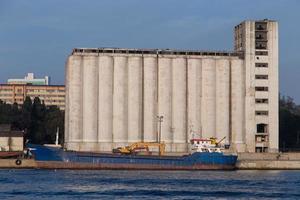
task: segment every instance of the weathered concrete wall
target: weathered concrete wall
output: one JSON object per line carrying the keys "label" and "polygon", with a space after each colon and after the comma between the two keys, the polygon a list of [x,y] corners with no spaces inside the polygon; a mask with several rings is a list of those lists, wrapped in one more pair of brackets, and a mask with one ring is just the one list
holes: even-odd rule
{"label": "weathered concrete wall", "polygon": [[[254,152],[259,150],[273,152],[278,151],[278,26],[276,21],[263,20],[258,23],[267,23],[267,49],[263,50],[256,48],[256,21],[246,21],[235,27],[235,45],[236,55],[230,54],[205,53],[197,52],[193,55],[188,52],[161,50],[147,52],[136,50],[104,49],[79,49],[70,56],[66,65],[66,123],[65,128],[66,134],[65,138],[66,148],[71,150],[92,151],[109,151],[114,147],[126,145],[139,141],[157,141],[158,122],[156,117],[159,115],[164,117],[162,125],[162,141],[166,142],[166,151],[171,152],[187,152],[189,139],[193,136],[203,138],[215,137],[219,139],[226,137],[225,141],[231,143],[231,150],[239,152]],[[261,132],[256,131],[258,123],[267,125],[264,141],[260,140]],[[259,63],[267,63],[268,67],[260,68],[255,66]],[[262,80],[255,75],[266,75],[268,79]],[[266,91],[257,90],[256,87],[268,88]],[[262,99],[267,99],[266,102],[258,103]]]}
{"label": "weathered concrete wall", "polygon": [[[246,132],[245,133],[245,139],[246,145],[243,147],[246,152],[254,152],[265,146],[268,152],[277,152],[279,145],[278,138],[279,140],[278,113],[278,97],[279,91],[278,87],[279,83],[278,78],[278,61],[279,57],[278,50],[278,22],[270,20],[261,20],[259,21],[245,21],[235,27],[235,50],[242,51],[244,52],[244,64],[243,68],[245,77],[243,78],[245,86],[245,107],[245,119],[244,124]],[[256,141],[255,137],[261,135],[257,132],[256,125],[258,124],[266,124],[268,129],[266,133],[268,139],[264,142],[260,142]],[[256,42],[262,42],[261,38],[256,38],[256,34],[262,29],[256,29],[256,23],[265,24],[265,28],[263,31],[267,37],[263,39],[267,47],[265,48],[256,47]],[[256,78],[256,75],[263,75],[268,77],[265,79],[260,79]],[[264,91],[256,90],[256,87],[264,87],[268,89]],[[262,115],[254,114],[257,111],[267,112],[267,114]],[[266,64],[266,67],[258,67],[255,65],[261,63]],[[255,102],[260,99],[264,99],[268,102]]]}
{"label": "weathered concrete wall", "polygon": [[300,153],[239,153],[238,156],[237,169],[252,169],[271,170],[269,169],[276,170],[285,169],[290,170],[295,169],[299,170],[300,168]]}
{"label": "weathered concrete wall", "polygon": [[300,153],[239,153],[238,155],[238,159],[241,160],[300,160]]}
{"label": "weathered concrete wall", "polygon": [[[156,141],[158,129],[157,115],[163,115],[162,131],[161,140],[167,143],[166,150],[170,152],[187,152],[189,139],[193,137],[216,137],[220,138],[225,137],[227,142],[240,143],[244,142],[243,120],[244,116],[243,108],[244,104],[243,93],[244,89],[243,80],[243,61],[237,57],[223,56],[185,56],[163,55],[107,54],[91,54],[71,55],[67,64],[67,95],[66,124],[67,134],[65,140],[68,150],[93,151],[110,151],[112,148],[140,141]],[[230,121],[230,113],[232,113],[232,118]],[[231,101],[235,106],[230,106]]]}
{"label": "weathered concrete wall", "polygon": [[23,137],[0,137],[0,147],[2,151],[23,151]]}

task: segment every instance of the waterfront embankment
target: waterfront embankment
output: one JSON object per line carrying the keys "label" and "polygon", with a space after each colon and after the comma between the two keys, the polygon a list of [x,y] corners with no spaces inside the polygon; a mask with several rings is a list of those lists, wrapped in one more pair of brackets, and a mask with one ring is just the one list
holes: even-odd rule
{"label": "waterfront embankment", "polygon": [[20,159],[21,163],[15,159],[0,159],[0,168],[35,168],[37,167],[36,163],[34,159]]}
{"label": "waterfront embankment", "polygon": [[237,169],[243,169],[247,170],[251,169],[262,170],[300,170],[300,153],[239,153],[238,156]]}

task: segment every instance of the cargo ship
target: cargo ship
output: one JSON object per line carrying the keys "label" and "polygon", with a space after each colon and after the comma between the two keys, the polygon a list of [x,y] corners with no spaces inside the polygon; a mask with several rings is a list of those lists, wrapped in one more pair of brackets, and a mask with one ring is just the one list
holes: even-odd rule
{"label": "cargo ship", "polygon": [[[231,170],[235,169],[235,165],[237,160],[237,155],[233,154],[225,154],[215,141],[214,139],[192,139],[191,144],[190,153],[182,156],[176,156],[164,155],[164,143],[135,143],[130,146],[113,149],[113,153],[103,153],[87,152],[69,151],[53,146],[46,146],[29,144],[28,148],[36,161],[38,168],[45,169],[96,169],[119,170]],[[159,147],[158,155],[153,155],[149,150],[149,148],[154,146]]]}

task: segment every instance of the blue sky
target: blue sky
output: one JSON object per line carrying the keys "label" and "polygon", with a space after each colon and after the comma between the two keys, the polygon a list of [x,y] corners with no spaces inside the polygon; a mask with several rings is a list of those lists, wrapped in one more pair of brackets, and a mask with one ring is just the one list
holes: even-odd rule
{"label": "blue sky", "polygon": [[300,81],[300,10],[300,0],[189,0],[176,1],[172,0],[84,0],[29,0],[0,0],[0,82],[4,83],[9,78],[22,77],[28,72],[33,72],[39,76],[50,75],[54,84],[64,84],[64,67],[66,59],[74,47],[113,47],[136,48],[165,48],[211,50],[233,50],[233,27],[245,19],[262,19],[267,18],[279,21],[280,47],[280,93],[293,97],[297,103],[300,103],[300,90],[298,89]]}

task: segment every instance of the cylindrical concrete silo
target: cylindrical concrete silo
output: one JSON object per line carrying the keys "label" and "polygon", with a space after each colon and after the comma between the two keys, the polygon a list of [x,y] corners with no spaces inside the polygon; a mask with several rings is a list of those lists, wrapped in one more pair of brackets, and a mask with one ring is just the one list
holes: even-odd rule
{"label": "cylindrical concrete silo", "polygon": [[144,103],[144,123],[143,121],[144,127],[144,138],[143,138],[145,142],[152,142],[157,141],[157,87],[157,61],[156,56],[144,56],[144,99],[143,97]]}
{"label": "cylindrical concrete silo", "polygon": [[227,137],[226,138],[225,140],[227,144],[229,141],[229,106],[230,94],[229,96],[230,90],[229,85],[230,77],[229,70],[230,64],[228,59],[218,59],[216,62],[216,136],[219,140],[223,138],[223,137]]}
{"label": "cylindrical concrete silo", "polygon": [[[162,133],[161,137],[162,141],[166,142],[167,143],[172,143],[173,139],[173,135],[172,118],[172,85],[172,58],[162,57],[159,58],[158,73],[158,115],[163,116],[162,129]],[[170,145],[168,145],[166,150],[170,150]]]}
{"label": "cylindrical concrete silo", "polygon": [[203,58],[202,61],[202,103],[201,107],[204,108],[200,111],[202,112],[201,117],[203,126],[202,127],[202,136],[203,138],[207,138],[215,136],[216,128],[216,71],[215,60],[211,58]]}
{"label": "cylindrical concrete silo", "polygon": [[68,76],[67,80],[69,81],[67,83],[69,104],[67,105],[69,113],[67,113],[69,121],[66,121],[66,123],[70,123],[68,125],[69,138],[65,138],[67,142],[67,148],[70,150],[79,150],[79,144],[82,140],[82,84],[82,67],[83,57],[74,55],[69,57],[69,60],[67,64]]}
{"label": "cylindrical concrete silo", "polygon": [[181,152],[186,151],[186,144],[185,146],[186,138],[186,125],[187,127],[186,118],[186,111],[187,113],[186,106],[187,102],[186,101],[186,70],[187,66],[186,62],[186,58],[182,58],[178,57],[180,58],[174,58],[172,61],[172,117],[173,139],[173,151]]}
{"label": "cylindrical concrete silo", "polygon": [[231,109],[232,117],[231,121],[232,131],[231,133],[232,135],[231,139],[233,144],[233,147],[237,149],[237,150],[241,149],[244,144],[244,115],[245,117],[244,109],[245,91],[244,80],[243,69],[242,60],[234,59],[231,62]]}
{"label": "cylindrical concrete silo", "polygon": [[128,135],[128,74],[127,61],[127,57],[123,56],[115,56],[114,59],[114,76],[113,81],[114,79],[113,88],[113,141],[115,146],[120,146],[127,145]]}
{"label": "cylindrical concrete silo", "polygon": [[65,103],[66,107],[65,108],[65,119],[64,130],[64,134],[65,140],[64,138],[65,143],[64,144],[66,148],[70,139],[69,130],[69,105],[69,85],[68,85],[70,77],[70,66],[69,64],[71,57],[68,57],[66,64],[65,71]]}
{"label": "cylindrical concrete silo", "polygon": [[97,117],[98,113],[97,107],[98,103],[98,56],[84,56],[83,63],[83,140],[84,144],[82,146],[82,150],[88,150],[93,149],[98,141],[98,130],[97,132],[98,121]]}
{"label": "cylindrical concrete silo", "polygon": [[192,58],[194,59],[188,59],[187,78],[188,91],[187,94],[188,102],[187,106],[188,120],[188,126],[187,124],[188,132],[187,130],[188,136],[187,141],[188,143],[191,138],[200,138],[202,137],[201,132],[201,95],[202,97],[201,81],[202,77],[201,76],[202,71],[201,68],[201,59]]}
{"label": "cylindrical concrete silo", "polygon": [[98,141],[100,146],[100,150],[108,151],[112,149],[113,135],[113,98],[113,57],[111,56],[99,55],[99,70],[98,101]]}
{"label": "cylindrical concrete silo", "polygon": [[129,56],[128,59],[128,142],[132,143],[134,142],[138,142],[142,141],[142,106],[142,68],[143,70],[142,63],[142,57],[140,56]]}

